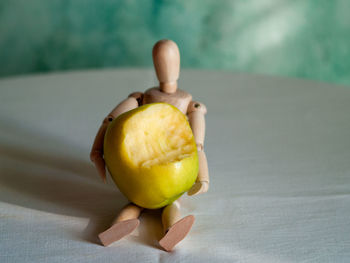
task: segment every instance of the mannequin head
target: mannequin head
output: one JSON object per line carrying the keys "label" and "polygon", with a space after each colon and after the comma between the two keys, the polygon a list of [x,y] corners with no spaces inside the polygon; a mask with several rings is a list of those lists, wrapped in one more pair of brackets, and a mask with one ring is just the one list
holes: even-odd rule
{"label": "mannequin head", "polygon": [[168,93],[172,93],[176,92],[177,86],[177,81],[179,77],[180,65],[180,56],[178,47],[174,41],[164,39],[159,41],[154,45],[152,54],[153,56],[153,61],[157,77],[159,81],[159,87],[162,92]]}

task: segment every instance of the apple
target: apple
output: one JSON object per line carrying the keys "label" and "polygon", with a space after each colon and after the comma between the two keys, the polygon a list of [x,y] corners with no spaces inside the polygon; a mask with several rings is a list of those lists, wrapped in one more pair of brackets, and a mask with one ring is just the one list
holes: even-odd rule
{"label": "apple", "polygon": [[122,193],[132,202],[139,206],[150,209],[160,208],[172,203],[191,188],[195,181],[198,174],[198,158],[196,145],[192,130],[185,115],[175,107],[166,103],[153,103],[144,105],[120,115],[110,123],[106,132],[104,142],[104,158],[108,169],[115,183]]}

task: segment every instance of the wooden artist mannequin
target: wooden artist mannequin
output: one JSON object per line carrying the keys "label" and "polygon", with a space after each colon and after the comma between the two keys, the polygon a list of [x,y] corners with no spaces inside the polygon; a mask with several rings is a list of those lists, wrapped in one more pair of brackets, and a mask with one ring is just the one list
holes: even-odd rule
{"label": "wooden artist mannequin", "polygon": [[[177,89],[177,81],[179,76],[180,64],[180,56],[178,47],[172,40],[161,40],[154,45],[153,52],[153,60],[155,69],[159,83],[159,87],[148,89],[145,93],[137,92],[130,94],[128,98],[123,101],[116,107],[109,114],[104,120],[97,134],[91,151],[90,158],[95,165],[104,182],[106,178],[105,162],[103,158],[103,147],[104,137],[107,127],[110,122],[121,114],[145,104],[160,102],[171,104],[176,107],[183,113],[187,115],[190,124],[196,141],[198,153],[199,167],[199,172],[195,183],[188,192],[188,195],[194,195],[206,192],[209,187],[209,179],[207,161],[204,149],[205,123],[204,115],[206,114],[206,107],[201,103],[192,100],[191,94],[181,90]],[[176,201],[162,209],[162,221],[165,233],[159,244],[167,251],[169,251],[188,234],[194,222],[194,215],[189,215],[181,219],[179,202]],[[131,233],[139,224],[138,218],[143,208],[131,203],[124,207],[110,228],[99,235],[102,244],[106,246]]]}

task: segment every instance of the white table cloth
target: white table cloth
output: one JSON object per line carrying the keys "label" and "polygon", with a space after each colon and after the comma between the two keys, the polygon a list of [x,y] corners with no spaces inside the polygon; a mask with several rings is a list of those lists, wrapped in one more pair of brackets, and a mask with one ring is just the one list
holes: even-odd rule
{"label": "white table cloth", "polygon": [[133,234],[107,248],[99,244],[97,234],[107,228],[126,201],[111,180],[103,184],[89,160],[90,148],[101,121],[110,110],[133,91],[142,91],[156,84],[153,70],[103,70],[9,78],[0,80],[0,262],[238,262],[350,262],[350,88],[307,81],[269,77],[198,71],[182,71],[179,86],[192,94],[194,98],[206,104],[208,109],[205,147],[209,164],[211,183],[209,193],[191,198],[184,196],[182,210],[184,215],[195,214],[196,221],[189,235],[170,253],[160,250],[157,242],[162,234],[159,211],[146,212],[141,217],[141,226]]}

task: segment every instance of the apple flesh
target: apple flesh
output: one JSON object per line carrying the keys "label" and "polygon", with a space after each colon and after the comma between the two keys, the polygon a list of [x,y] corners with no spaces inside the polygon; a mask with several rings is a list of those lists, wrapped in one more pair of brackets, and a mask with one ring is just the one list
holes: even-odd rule
{"label": "apple flesh", "polygon": [[190,126],[185,115],[175,107],[166,103],[154,103],[144,105],[118,116],[109,126],[106,132],[104,144],[104,158],[108,169],[115,183],[122,193],[132,202],[144,208],[155,209],[168,205],[177,199],[184,193],[189,190],[194,183],[198,174],[198,158],[195,140]]}

